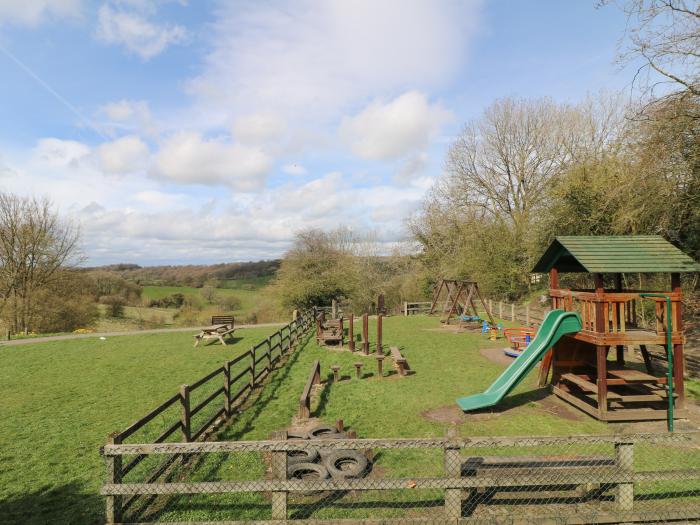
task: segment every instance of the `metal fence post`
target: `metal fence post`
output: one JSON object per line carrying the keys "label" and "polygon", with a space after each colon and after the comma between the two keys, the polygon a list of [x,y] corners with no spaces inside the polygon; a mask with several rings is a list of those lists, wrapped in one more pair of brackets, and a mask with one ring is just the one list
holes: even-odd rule
{"label": "metal fence post", "polygon": [[[633,461],[634,443],[615,443],[615,462],[620,473],[632,477],[634,469]],[[631,481],[628,483],[619,483],[616,488],[615,497],[615,502],[618,510],[625,511],[633,510],[634,494],[634,486]]]}
{"label": "metal fence post", "polygon": [[181,412],[181,422],[184,442],[191,442],[191,422],[190,399],[190,390],[189,385],[183,384],[180,390]]}
{"label": "metal fence post", "polygon": [[[271,516],[273,520],[287,520],[287,515],[288,493],[285,491],[273,491],[271,497],[272,511]],[[273,451],[271,460],[272,474],[275,479],[287,480],[287,451]],[[274,432],[271,436],[273,440],[287,440],[287,431]]]}
{"label": "metal fence post", "polygon": [[[444,468],[446,477],[459,479],[461,476],[461,462],[460,447],[455,443],[449,442],[445,445],[444,454]],[[445,519],[457,523],[461,516],[462,498],[462,490],[459,488],[449,488],[445,490]],[[447,430],[447,436],[450,440],[454,438],[456,433],[455,429],[451,428]]]}
{"label": "metal fence post", "polygon": [[[106,497],[106,520],[107,524],[112,524],[122,522],[122,496],[116,495],[111,495]],[[107,466],[107,483],[112,484],[116,484],[121,483],[122,455],[114,455],[112,456],[106,456]],[[117,437],[117,432],[108,437],[107,444],[121,444],[121,439]]]}

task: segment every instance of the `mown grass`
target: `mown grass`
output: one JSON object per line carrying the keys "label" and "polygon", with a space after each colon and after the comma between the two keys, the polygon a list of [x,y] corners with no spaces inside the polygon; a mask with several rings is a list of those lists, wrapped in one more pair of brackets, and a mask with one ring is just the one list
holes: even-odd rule
{"label": "mown grass", "polygon": [[214,344],[196,349],[192,347],[192,334],[184,333],[135,335],[126,337],[111,337],[104,341],[92,338],[0,348],[0,389],[2,430],[0,434],[0,523],[31,524],[57,523],[66,524],[86,524],[101,523],[105,501],[97,494],[104,479],[104,462],[98,453],[109,433],[123,428],[176,392],[180,384],[194,381],[277,329],[269,328],[241,329],[235,334],[240,338],[235,344],[224,347]]}

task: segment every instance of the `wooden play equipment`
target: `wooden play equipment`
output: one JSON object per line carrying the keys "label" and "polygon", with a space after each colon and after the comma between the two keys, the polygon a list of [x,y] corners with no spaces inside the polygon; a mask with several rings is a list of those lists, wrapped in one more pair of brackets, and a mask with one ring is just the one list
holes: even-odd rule
{"label": "wooden play equipment", "polygon": [[393,366],[397,371],[400,376],[406,376],[409,370],[411,370],[405,357],[401,353],[398,347],[390,347],[390,354],[392,358],[393,362]]}
{"label": "wooden play equipment", "polygon": [[479,301],[485,312],[491,325],[495,325],[490,309],[480,293],[477,282],[471,281],[447,279],[442,279],[435,289],[429,313],[431,315],[440,311],[444,316],[441,320],[444,324],[449,324],[452,319],[453,315],[457,314],[460,319],[468,317],[479,318],[479,314],[475,303],[475,299]]}
{"label": "wooden play equipment", "polygon": [[516,328],[507,328],[503,330],[504,335],[511,345],[511,347],[504,350],[505,354],[511,357],[517,357],[527,345],[528,341],[534,339],[536,332],[535,328],[523,327]]}
{"label": "wooden play equipment", "polygon": [[321,345],[327,345],[330,343],[340,346],[344,345],[344,333],[343,318],[335,319],[325,319],[325,314],[322,313],[317,316],[316,321],[317,334],[316,335],[317,343]]}
{"label": "wooden play equipment", "polygon": [[[540,377],[541,384],[545,383],[550,367],[552,389],[555,394],[580,409],[603,421],[668,419],[671,430],[674,417],[684,417],[684,338],[680,273],[700,271],[699,264],[659,236],[568,236],[556,238],[532,270],[537,273],[549,273],[552,304],[553,309],[578,312],[582,321],[582,330],[562,337],[543,360]],[[623,290],[624,273],[641,273],[670,274],[670,291]],[[559,275],[564,272],[593,274],[594,289],[569,289],[559,287]],[[669,361],[666,375],[656,376],[652,368],[647,347],[652,345],[662,346]],[[645,360],[646,372],[626,367],[624,348],[638,346]],[[643,322],[642,310],[645,303],[653,304],[654,319],[650,325]],[[607,361],[610,348],[615,348],[615,361]]]}

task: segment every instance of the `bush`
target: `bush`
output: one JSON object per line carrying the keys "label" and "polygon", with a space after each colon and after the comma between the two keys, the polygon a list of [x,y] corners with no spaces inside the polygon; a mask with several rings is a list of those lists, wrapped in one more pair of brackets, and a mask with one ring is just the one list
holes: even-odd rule
{"label": "bush", "polygon": [[225,311],[232,311],[239,310],[242,304],[240,298],[234,295],[223,295],[217,298],[217,302],[221,309]]}
{"label": "bush", "polygon": [[100,303],[107,306],[107,315],[111,317],[120,318],[124,316],[124,308],[126,304],[126,300],[123,296],[119,295],[110,295],[101,297]]}

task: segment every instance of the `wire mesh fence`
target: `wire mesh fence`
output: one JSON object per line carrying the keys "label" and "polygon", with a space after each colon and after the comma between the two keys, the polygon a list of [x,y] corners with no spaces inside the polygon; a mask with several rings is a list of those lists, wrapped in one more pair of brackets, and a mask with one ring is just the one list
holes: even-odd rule
{"label": "wire mesh fence", "polygon": [[[448,522],[519,523],[586,523],[684,520],[700,519],[700,434],[693,433],[521,438],[350,439],[342,433],[333,438],[311,439],[279,433],[265,441],[250,441],[108,445],[103,449],[108,466],[108,480],[101,492],[107,497],[108,521],[115,523],[228,523],[299,521],[358,523],[441,523]],[[122,477],[119,469],[132,457],[140,455],[174,458],[174,467],[166,477],[151,482],[134,469]]]}

